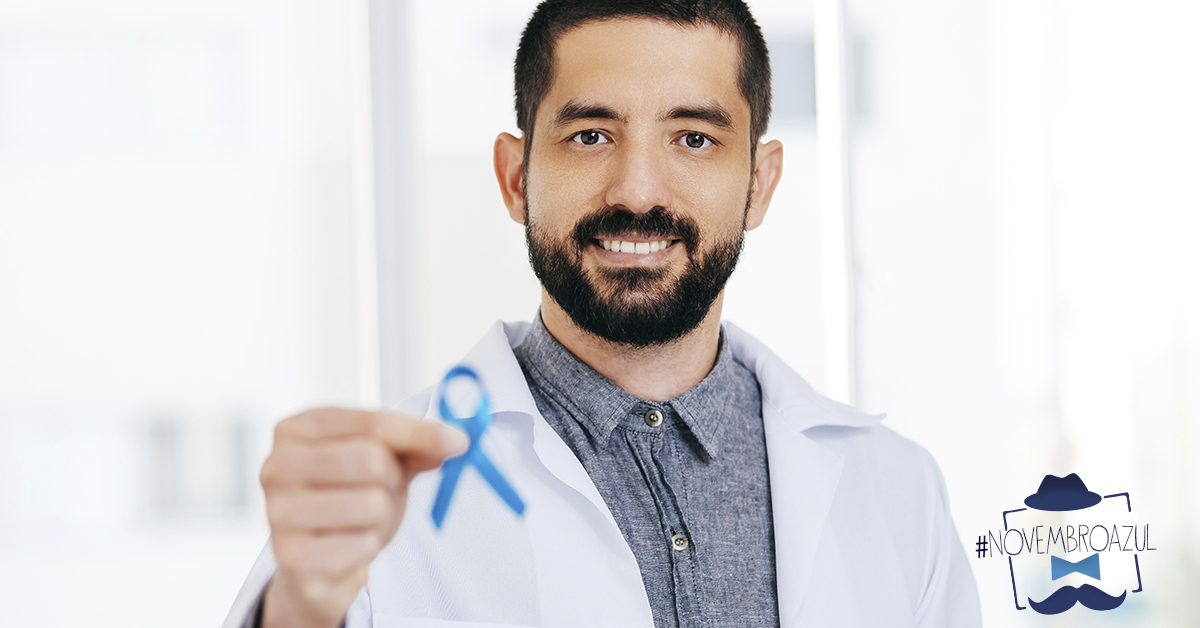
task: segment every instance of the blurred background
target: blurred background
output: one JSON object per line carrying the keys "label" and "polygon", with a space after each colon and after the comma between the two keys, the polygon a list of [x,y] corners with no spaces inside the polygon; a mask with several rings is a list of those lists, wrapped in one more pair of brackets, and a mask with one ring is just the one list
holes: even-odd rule
{"label": "blurred background", "polygon": [[[522,230],[508,219],[491,173],[491,145],[498,131],[516,132],[511,102],[511,61],[532,0],[175,0],[5,0],[0,3],[0,625],[213,626],[220,623],[268,534],[257,476],[277,420],[316,404],[387,406],[435,381],[496,319],[527,320],[536,313],[538,286],[525,260]],[[845,338],[829,316],[831,230],[822,223],[821,157],[813,3],[807,0],[750,1],[769,42],[775,74],[775,113],[768,136],[786,144],[785,175],[764,226],[749,235],[744,260],[729,287],[726,316],[763,340],[819,389],[873,412],[932,452],[940,463],[990,626],[1200,626],[1200,427],[1200,160],[1199,5],[1180,0],[1125,3],[1067,0],[845,0],[844,32],[845,191],[850,267],[840,288],[854,296]],[[1141,555],[1144,590],[1112,613],[1075,611],[1051,618],[1014,610],[1007,570],[998,558],[976,559],[974,543],[1049,475],[1076,472],[1101,495],[1130,491],[1135,515],[1151,524],[1157,551]],[[837,351],[849,352],[848,373],[838,372]]]}

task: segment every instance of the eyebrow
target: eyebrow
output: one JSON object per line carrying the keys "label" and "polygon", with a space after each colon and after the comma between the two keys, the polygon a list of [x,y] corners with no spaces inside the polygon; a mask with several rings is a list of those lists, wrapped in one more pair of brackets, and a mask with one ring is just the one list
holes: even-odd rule
{"label": "eyebrow", "polygon": [[600,119],[612,120],[624,123],[628,120],[611,108],[603,105],[592,104],[571,100],[558,110],[553,121],[554,126],[563,126],[575,121],[583,120]]}
{"label": "eyebrow", "polygon": [[[612,120],[624,123],[628,122],[627,118],[608,106],[571,100],[561,107],[554,116],[553,125],[559,127],[581,120]],[[682,106],[674,108],[661,117],[659,121],[686,119],[696,120],[706,122],[726,130],[732,130],[732,117],[728,110],[718,104],[706,104],[693,106]]]}
{"label": "eyebrow", "polygon": [[732,130],[732,118],[728,110],[716,104],[708,104],[699,106],[683,106],[674,108],[660,120],[688,119],[697,120],[709,123],[726,130]]}

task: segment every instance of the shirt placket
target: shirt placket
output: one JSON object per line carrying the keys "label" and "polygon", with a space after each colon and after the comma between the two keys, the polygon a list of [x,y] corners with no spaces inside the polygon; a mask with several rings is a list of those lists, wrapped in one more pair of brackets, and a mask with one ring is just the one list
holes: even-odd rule
{"label": "shirt placket", "polygon": [[699,626],[704,615],[700,606],[702,596],[697,589],[697,551],[686,515],[688,508],[681,470],[684,466],[680,456],[684,454],[678,432],[681,419],[669,406],[639,405],[634,410],[652,431],[645,433],[645,438],[650,439],[649,447],[639,448],[639,455],[649,457],[641,461],[642,467],[654,471],[645,475],[651,479],[649,488],[661,515],[663,542],[670,561],[673,582],[676,624],[681,627]]}

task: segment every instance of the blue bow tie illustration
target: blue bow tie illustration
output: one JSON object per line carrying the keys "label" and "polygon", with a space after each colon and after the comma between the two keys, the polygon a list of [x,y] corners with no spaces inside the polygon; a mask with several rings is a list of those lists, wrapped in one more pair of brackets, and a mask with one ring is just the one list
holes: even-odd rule
{"label": "blue bow tie illustration", "polygon": [[[485,480],[517,515],[523,515],[525,504],[482,450],[480,446],[483,434],[492,421],[492,415],[489,410],[489,400],[480,378],[472,369],[464,366],[456,366],[448,372],[439,385],[439,407],[442,418],[449,423],[458,425],[465,430],[469,438],[469,449],[460,456],[448,460],[443,463],[443,476],[433,505],[432,516],[435,526],[441,529],[452,496],[462,472],[467,465],[473,465]],[[466,377],[473,381],[479,393],[479,405],[473,416],[463,419],[455,416],[446,400],[447,383],[459,377]]]}
{"label": "blue bow tie illustration", "polygon": [[1069,574],[1074,573],[1079,573],[1097,580],[1101,580],[1099,554],[1096,553],[1078,562],[1073,562],[1051,555],[1052,580],[1056,580]]}

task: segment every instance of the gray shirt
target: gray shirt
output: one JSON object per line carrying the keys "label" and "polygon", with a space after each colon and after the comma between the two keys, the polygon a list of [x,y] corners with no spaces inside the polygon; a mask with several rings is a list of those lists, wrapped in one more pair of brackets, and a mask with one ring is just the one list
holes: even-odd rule
{"label": "gray shirt", "polygon": [[651,402],[632,396],[577,359],[550,335],[537,316],[521,345],[514,350],[540,412],[577,456],[605,501],[638,562],[656,627],[779,626],[778,617],[772,522],[760,388],[753,372],[735,360],[722,334],[717,361],[710,373],[697,386],[665,402]]}

